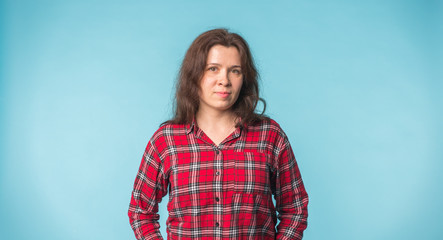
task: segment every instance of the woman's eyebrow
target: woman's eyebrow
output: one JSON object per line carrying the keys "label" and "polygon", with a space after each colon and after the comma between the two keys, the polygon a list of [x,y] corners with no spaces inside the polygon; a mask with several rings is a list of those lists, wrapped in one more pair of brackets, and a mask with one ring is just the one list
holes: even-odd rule
{"label": "woman's eyebrow", "polygon": [[[221,66],[221,64],[217,63],[207,63],[207,67],[208,65],[212,65]],[[234,66],[230,66],[230,68],[234,68],[238,67],[241,68],[241,65],[232,65]]]}

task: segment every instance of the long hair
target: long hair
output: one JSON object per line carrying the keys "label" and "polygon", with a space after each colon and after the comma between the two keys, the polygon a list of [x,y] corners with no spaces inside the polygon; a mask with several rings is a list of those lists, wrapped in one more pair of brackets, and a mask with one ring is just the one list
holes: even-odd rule
{"label": "long hair", "polygon": [[[236,125],[241,126],[245,124],[251,124],[266,117],[264,113],[266,106],[265,100],[259,97],[258,73],[255,66],[248,44],[241,36],[235,33],[231,33],[226,29],[214,29],[203,33],[195,39],[187,51],[181,66],[176,85],[176,89],[174,109],[174,117],[164,123],[187,124],[191,123],[199,107],[199,94],[200,82],[205,70],[207,58],[210,49],[216,45],[221,45],[227,47],[236,47],[240,54],[243,77],[243,83],[237,100],[232,107],[232,111],[240,121]],[[263,105],[263,111],[259,114],[255,112],[258,101],[262,101]]]}

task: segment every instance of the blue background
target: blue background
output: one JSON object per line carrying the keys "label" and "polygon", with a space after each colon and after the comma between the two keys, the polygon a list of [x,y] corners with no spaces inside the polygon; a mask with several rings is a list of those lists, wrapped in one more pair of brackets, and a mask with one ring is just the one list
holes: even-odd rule
{"label": "blue background", "polygon": [[[372,240],[377,239],[443,239],[443,194],[442,81],[443,1],[406,0],[402,1],[330,1],[326,0],[296,1],[155,1],[106,1],[102,0],[74,1],[55,1],[7,0],[1,2],[0,137],[0,230],[2,239],[134,239],[127,215],[132,187],[145,146],[159,124],[170,117],[174,82],[184,53],[196,36],[205,31],[217,27],[226,27],[243,35],[250,45],[261,75],[261,92],[268,104],[268,114],[278,122],[289,136],[310,198],[308,227],[304,239]],[[165,198],[161,205],[161,222],[163,234],[167,211]]]}

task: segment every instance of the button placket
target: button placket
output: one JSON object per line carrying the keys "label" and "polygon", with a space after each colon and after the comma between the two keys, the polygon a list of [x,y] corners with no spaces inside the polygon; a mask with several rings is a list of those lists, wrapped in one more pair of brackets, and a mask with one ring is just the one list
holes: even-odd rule
{"label": "button placket", "polygon": [[214,239],[221,239],[222,235],[222,232],[221,223],[223,219],[223,207],[220,203],[220,195],[222,194],[223,184],[222,172],[223,170],[223,153],[219,147],[218,146],[214,146],[215,157],[214,157],[215,183],[214,195],[215,203],[214,205],[215,219],[214,218],[216,230],[215,228],[215,233]]}

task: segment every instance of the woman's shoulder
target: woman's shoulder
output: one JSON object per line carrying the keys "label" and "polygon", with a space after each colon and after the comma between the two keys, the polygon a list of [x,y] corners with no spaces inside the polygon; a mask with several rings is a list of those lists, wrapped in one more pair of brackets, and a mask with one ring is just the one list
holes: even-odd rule
{"label": "woman's shoulder", "polygon": [[150,140],[151,142],[166,141],[165,137],[166,138],[173,138],[181,135],[185,135],[188,132],[189,126],[188,124],[179,124],[167,122],[161,124],[157,130],[155,131]]}
{"label": "woman's shoulder", "polygon": [[265,116],[248,126],[249,129],[253,131],[267,132],[271,135],[274,135],[280,137],[286,138],[286,135],[284,131],[278,122],[272,118]]}

